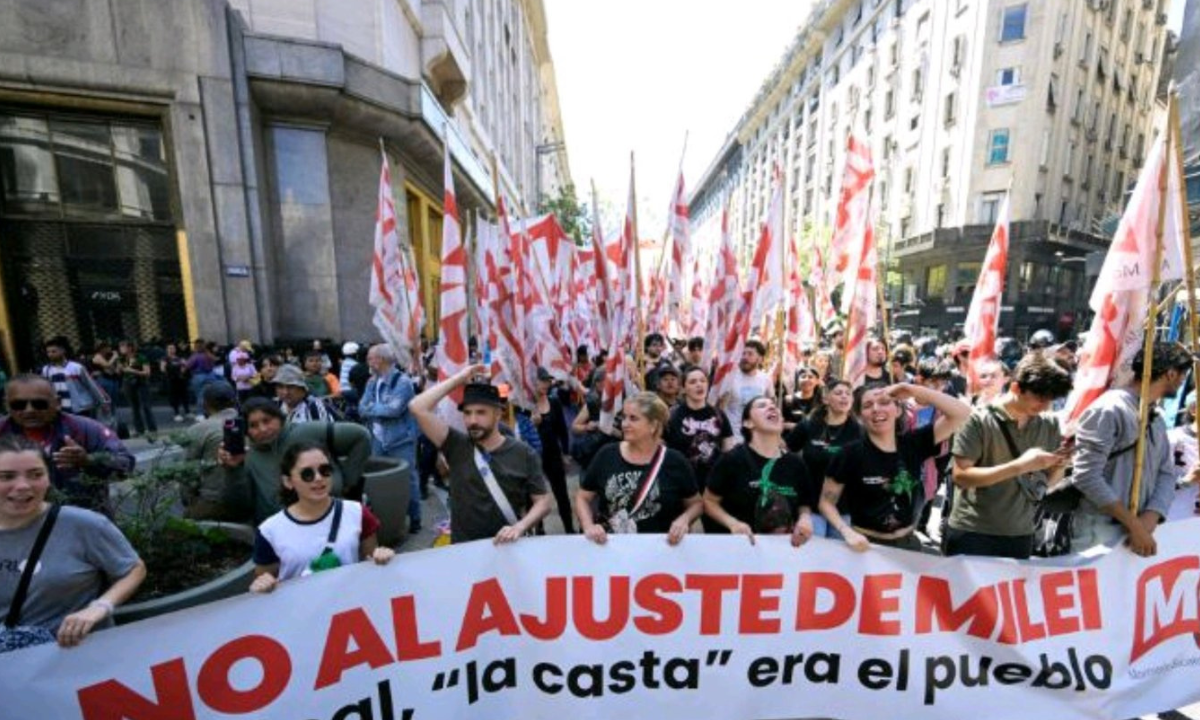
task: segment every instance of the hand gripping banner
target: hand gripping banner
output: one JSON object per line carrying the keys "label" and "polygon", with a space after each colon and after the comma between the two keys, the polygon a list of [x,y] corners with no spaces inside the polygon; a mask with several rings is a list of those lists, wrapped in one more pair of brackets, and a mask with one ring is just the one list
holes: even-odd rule
{"label": "hand gripping banner", "polygon": [[892,718],[1003,720],[1019,715],[1032,718],[1127,718],[1186,705],[1200,698],[1200,519],[1160,527],[1157,557],[1139,558],[1121,548],[1085,566],[1052,566],[983,559],[947,559],[881,548],[857,555],[840,541],[814,540],[796,550],[784,538],[692,536],[671,549],[663,536],[612,536],[604,547],[577,536],[528,539],[500,549],[484,541],[397,557],[388,567],[363,564],[284,583],[270,596],[246,596],[94,634],[76,649],[41,646],[0,656],[0,718],[139,720],[243,717],[300,720],[451,718],[763,718],[830,717],[871,720],[885,707]]}

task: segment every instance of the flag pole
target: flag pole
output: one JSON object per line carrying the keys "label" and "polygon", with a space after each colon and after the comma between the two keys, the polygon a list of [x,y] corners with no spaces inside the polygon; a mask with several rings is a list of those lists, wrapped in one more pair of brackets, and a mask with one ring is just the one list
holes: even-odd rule
{"label": "flag pole", "polygon": [[1159,196],[1158,221],[1156,226],[1154,258],[1148,300],[1148,310],[1144,332],[1142,374],[1140,382],[1139,431],[1135,454],[1135,467],[1129,502],[1130,512],[1135,516],[1139,515],[1141,487],[1143,479],[1146,448],[1146,431],[1149,420],[1150,404],[1148,396],[1152,373],[1153,349],[1157,324],[1157,303],[1154,296],[1159,286],[1163,251],[1164,220],[1166,213],[1166,191],[1171,153],[1175,152],[1174,137],[1168,124],[1167,148],[1164,153],[1163,163],[1159,175]]}
{"label": "flag pole", "polygon": [[[1191,242],[1189,218],[1187,212],[1186,186],[1180,177],[1179,188],[1179,204],[1183,217],[1178,218],[1181,227],[1187,297],[1187,308],[1192,351],[1194,355],[1200,351],[1200,329],[1197,316],[1194,259]],[[1169,107],[1168,120],[1173,153],[1168,154],[1168,161],[1174,160],[1181,172],[1183,167],[1181,125],[1179,113],[1177,88],[1173,88],[1168,98]],[[1200,363],[1193,362],[1193,378],[1200,378]],[[1200,412],[1194,421],[1196,429],[1200,433]],[[1168,173],[1172,166],[1168,164]]]}
{"label": "flag pole", "polygon": [[[779,371],[776,381],[777,402],[779,410],[783,411],[785,385],[783,375],[785,365],[786,343],[786,318],[789,302],[796,302],[788,297],[787,288],[787,254],[791,241],[790,223],[791,219],[789,210],[790,206],[789,181],[792,171],[789,163],[785,161],[783,165],[781,183],[782,221],[781,236],[775,240],[781,243],[779,275],[781,285],[784,289],[779,307],[776,312],[776,327]],[[787,154],[786,145],[780,154]]]}
{"label": "flag pole", "polygon": [[635,158],[634,152],[631,151],[630,195],[632,200],[632,205],[630,209],[631,217],[632,252],[634,253],[634,273],[636,325],[637,329],[634,351],[636,360],[637,374],[635,378],[635,383],[640,390],[644,390],[645,359],[643,350],[645,329],[645,318],[642,306],[641,268],[636,205]]}

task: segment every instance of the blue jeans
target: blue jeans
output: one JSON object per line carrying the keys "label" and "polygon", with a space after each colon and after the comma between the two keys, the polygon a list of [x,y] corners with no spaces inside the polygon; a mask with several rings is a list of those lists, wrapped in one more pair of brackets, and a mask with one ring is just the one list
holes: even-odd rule
{"label": "blue jeans", "polygon": [[[812,536],[843,540],[844,538],[838,530],[828,523],[824,516],[814,512],[812,515],[812,522],[814,531]],[[849,525],[850,517],[847,515],[842,515],[842,519]]]}
{"label": "blue jeans", "polygon": [[203,403],[202,394],[205,387],[216,379],[213,373],[197,373],[192,376],[189,382],[189,388],[193,401],[193,406],[199,409],[203,409]]}

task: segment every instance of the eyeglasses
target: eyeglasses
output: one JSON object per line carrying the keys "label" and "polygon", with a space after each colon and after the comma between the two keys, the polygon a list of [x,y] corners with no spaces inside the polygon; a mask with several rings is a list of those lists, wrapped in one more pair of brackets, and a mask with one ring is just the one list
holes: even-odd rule
{"label": "eyeglasses", "polygon": [[316,478],[317,474],[324,478],[329,478],[333,476],[334,470],[332,464],[323,464],[315,468],[311,467],[302,468],[299,472],[299,476],[302,481],[306,483],[312,483]]}
{"label": "eyeglasses", "polygon": [[16,411],[23,411],[30,407],[34,410],[43,411],[50,409],[50,401],[45,399],[35,399],[31,400],[19,399],[13,399],[8,402],[10,409]]}

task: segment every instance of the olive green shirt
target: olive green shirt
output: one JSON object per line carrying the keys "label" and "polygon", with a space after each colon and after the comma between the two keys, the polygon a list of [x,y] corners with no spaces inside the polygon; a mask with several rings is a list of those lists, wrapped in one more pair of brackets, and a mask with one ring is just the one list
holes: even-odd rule
{"label": "olive green shirt", "polygon": [[[987,487],[957,488],[948,525],[956,530],[1008,537],[1027,535],[1034,533],[1034,514],[1045,489],[1046,472],[1040,471],[1021,475]],[[1062,438],[1059,424],[1051,413],[1030,418],[1022,428],[1004,410],[1000,404],[991,404],[976,409],[962,429],[955,435],[952,447],[953,457],[973,462],[975,467],[993,467],[1015,460],[1002,429],[1002,423],[1009,430],[1019,455],[1034,447],[1053,452],[1059,447]]]}

